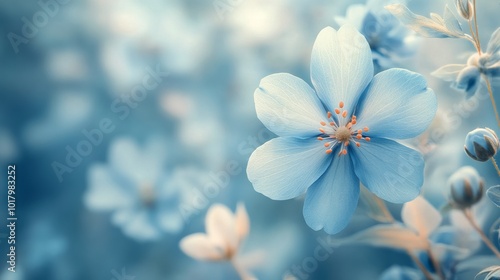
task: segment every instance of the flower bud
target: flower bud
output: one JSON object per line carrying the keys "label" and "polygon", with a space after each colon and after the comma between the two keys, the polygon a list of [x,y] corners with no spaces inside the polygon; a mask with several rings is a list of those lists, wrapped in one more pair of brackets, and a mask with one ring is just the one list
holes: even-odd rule
{"label": "flower bud", "polygon": [[468,133],[465,140],[465,144],[464,148],[467,155],[475,160],[483,162],[488,160],[495,155],[499,146],[499,140],[495,132],[488,128],[478,128]]}
{"label": "flower bud", "polygon": [[473,14],[473,7],[472,3],[468,0],[456,0],[455,3],[457,10],[462,17],[467,20],[469,20],[472,18]]}
{"label": "flower bud", "polygon": [[480,201],[483,195],[484,182],[478,173],[477,170],[470,166],[465,166],[456,171],[449,179],[448,182],[450,192],[449,197],[453,205],[458,207],[463,208],[469,207]]}

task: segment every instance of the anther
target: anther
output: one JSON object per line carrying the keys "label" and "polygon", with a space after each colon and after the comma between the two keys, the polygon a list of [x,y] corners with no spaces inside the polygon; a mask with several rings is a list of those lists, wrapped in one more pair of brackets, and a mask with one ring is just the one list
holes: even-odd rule
{"label": "anther", "polygon": [[328,119],[332,117],[332,113],[328,111],[327,113],[327,117]]}
{"label": "anther", "polygon": [[329,147],[330,145],[330,143],[325,143],[324,145],[325,147]]}
{"label": "anther", "polygon": [[366,126],[362,129],[366,132],[370,131],[368,130],[370,129]]}
{"label": "anther", "polygon": [[356,142],[356,146],[359,147],[362,145],[358,142]]}
{"label": "anther", "polygon": [[319,131],[323,133],[325,133],[325,130],[322,128],[320,128]]}
{"label": "anther", "polygon": [[341,155],[346,155],[347,154],[347,150],[345,149],[343,149],[341,153],[343,154]]}
{"label": "anther", "polygon": [[347,111],[345,109],[342,113],[342,117],[344,117],[344,119],[347,115]]}
{"label": "anther", "polygon": [[358,129],[357,134],[362,134],[362,130],[360,129]]}
{"label": "anther", "polygon": [[337,115],[340,114],[340,109],[337,108],[334,110]]}
{"label": "anther", "polygon": [[344,107],[344,102],[342,101],[339,102],[339,107],[342,108]]}
{"label": "anther", "polygon": [[331,154],[332,152],[331,148],[330,150],[329,148],[327,151],[326,149],[326,154]]}
{"label": "anther", "polygon": [[359,140],[362,139],[362,135],[361,134],[357,134],[356,138]]}
{"label": "anther", "polygon": [[327,124],[323,121],[322,121],[319,123],[323,126],[325,126]]}
{"label": "anther", "polygon": [[371,140],[370,137],[366,137],[363,139],[369,142]]}
{"label": "anther", "polygon": [[321,137],[317,137],[317,140],[322,141],[325,139]]}

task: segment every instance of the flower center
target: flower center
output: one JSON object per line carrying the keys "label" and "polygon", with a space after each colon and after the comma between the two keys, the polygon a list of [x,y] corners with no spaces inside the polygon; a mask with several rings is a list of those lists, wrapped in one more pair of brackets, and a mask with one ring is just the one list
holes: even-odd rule
{"label": "flower center", "polygon": [[344,102],[340,101],[338,109],[337,107],[334,111],[337,116],[337,121],[333,118],[333,114],[331,112],[327,112],[327,118],[329,123],[322,121],[320,123],[322,127],[318,130],[322,133],[317,139],[320,141],[325,141],[324,145],[327,149],[325,154],[330,154],[337,145],[342,145],[338,155],[347,155],[347,147],[351,141],[354,143],[356,147],[360,147],[361,143],[355,140],[361,140],[370,141],[370,137],[365,137],[362,132],[368,132],[369,128],[365,126],[363,129],[355,129],[353,126],[357,124],[357,120],[354,114],[345,125],[341,125],[341,119],[346,119],[348,115],[347,110],[342,110],[344,107]]}

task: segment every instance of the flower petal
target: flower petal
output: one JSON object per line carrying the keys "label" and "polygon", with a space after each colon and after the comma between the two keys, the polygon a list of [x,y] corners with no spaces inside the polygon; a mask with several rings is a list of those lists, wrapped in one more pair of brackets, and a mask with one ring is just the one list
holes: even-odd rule
{"label": "flower petal", "polygon": [[205,260],[211,261],[222,260],[225,258],[224,251],[220,248],[213,244],[207,235],[200,233],[195,233],[197,234],[192,234],[185,237],[180,241],[180,247],[183,252],[187,255],[195,259],[200,260]]}
{"label": "flower petal", "polygon": [[379,197],[393,203],[404,203],[412,200],[418,196],[423,182],[424,160],[420,153],[412,149],[394,141],[386,139],[372,138],[370,142],[363,141],[360,148],[354,147],[348,151],[354,153],[352,157],[356,174],[363,184],[372,192]]}
{"label": "flower petal", "polygon": [[280,136],[297,136],[301,137],[318,135],[321,121],[327,121],[326,112],[318,97],[312,88],[305,82],[301,79],[292,75],[284,73],[278,73],[266,77],[261,80],[259,87],[254,94],[257,116],[268,129]]}
{"label": "flower petal", "polygon": [[248,235],[250,228],[250,221],[248,215],[248,214],[243,203],[239,203],[237,206],[235,217],[236,217],[236,230],[238,238],[239,243],[240,242]]}
{"label": "flower petal", "polygon": [[434,76],[445,81],[450,82],[455,81],[457,77],[461,70],[462,70],[467,66],[464,64],[449,64],[443,66],[431,73]]}
{"label": "flower petal", "polygon": [[132,206],[138,199],[134,197],[136,193],[131,186],[127,186],[123,184],[118,184],[119,178],[115,178],[112,170],[106,166],[97,164],[90,167],[88,174],[88,178],[90,187],[84,197],[84,202],[90,209],[97,210],[110,210]]}
{"label": "flower petal", "polygon": [[500,27],[496,29],[491,36],[487,47],[487,53],[496,57],[494,58],[499,58],[500,56],[499,51],[500,53]]}
{"label": "flower petal", "polygon": [[428,244],[426,240],[419,237],[416,233],[411,230],[398,225],[387,225],[383,224],[381,225],[377,225],[350,236],[348,237],[336,240],[332,243],[339,245],[358,244],[364,244],[379,247],[413,250],[422,249],[428,249]]}
{"label": "flower petal", "polygon": [[461,71],[458,75],[456,80],[451,85],[452,88],[456,90],[461,91],[466,93],[466,98],[470,98],[474,95],[480,84],[481,74],[479,69],[475,66],[468,66]]}
{"label": "flower petal", "polygon": [[371,130],[365,134],[371,137],[378,137],[398,139],[405,139],[414,137],[422,133],[431,123],[435,115],[437,108],[437,104],[436,97],[433,91],[427,87],[426,81],[422,75],[409,71],[401,69],[391,69],[377,74],[368,88],[358,107],[358,123],[355,127],[362,128],[366,126]]}
{"label": "flower petal", "polygon": [[231,211],[225,206],[221,204],[213,204],[209,209],[206,216],[205,221],[206,230],[207,234],[210,239],[214,244],[219,246],[224,249],[226,253],[235,252],[235,249],[237,249],[237,241],[238,239],[236,233],[235,221],[235,217]]}
{"label": "flower petal", "polygon": [[346,227],[350,220],[357,206],[360,192],[359,181],[354,172],[351,159],[347,156],[336,157],[333,160],[330,166],[320,178],[308,189],[304,204],[304,217],[308,225],[314,230],[319,230],[323,228],[328,234],[336,234]]}
{"label": "flower petal", "polygon": [[303,139],[279,137],[271,140],[256,149],[250,157],[247,169],[247,175],[257,192],[261,193],[274,200],[284,200],[296,197],[304,193],[324,172],[328,166],[332,157],[325,154],[326,148],[316,138]]}
{"label": "flower petal", "polygon": [[487,194],[490,200],[498,207],[500,207],[500,185],[499,185],[491,187],[487,190]]}
{"label": "flower petal", "polygon": [[324,28],[318,35],[313,47],[311,61],[311,80],[320,98],[328,109],[333,112],[336,107],[338,107],[340,101],[344,102],[346,111],[351,115],[361,94],[373,77],[373,65],[371,51],[366,39],[351,25],[345,25],[337,31],[330,27]]}
{"label": "flower petal", "polygon": [[426,200],[420,196],[414,200],[410,202],[404,204],[402,211],[402,219],[405,224],[419,233],[420,236],[425,238],[432,232],[441,224],[442,218],[440,213]]}

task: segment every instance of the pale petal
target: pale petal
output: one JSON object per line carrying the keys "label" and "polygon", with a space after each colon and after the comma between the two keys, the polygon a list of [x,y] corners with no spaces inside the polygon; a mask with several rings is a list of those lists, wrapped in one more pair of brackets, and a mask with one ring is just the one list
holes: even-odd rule
{"label": "pale petal", "polygon": [[324,172],[333,158],[325,153],[326,149],[321,142],[314,138],[308,139],[302,139],[278,137],[267,142],[255,150],[251,156],[248,163],[247,172],[248,178],[253,185],[256,191],[265,195],[274,200],[284,200],[296,197],[304,193]]}
{"label": "pale petal", "polygon": [[225,259],[225,254],[224,250],[212,243],[210,239],[207,235],[201,233],[197,233],[184,237],[180,242],[180,247],[183,252],[187,255],[193,258],[198,260],[209,261],[214,261],[221,260]]}
{"label": "pale petal", "polygon": [[454,81],[458,78],[457,77],[461,70],[462,70],[467,66],[464,64],[450,64],[443,66],[431,73],[431,75],[432,75],[445,81],[450,82]]}
{"label": "pale petal", "polygon": [[491,187],[487,191],[487,195],[492,202],[498,207],[500,207],[500,185],[499,185]]}
{"label": "pale petal", "polygon": [[330,27],[324,28],[318,35],[313,47],[311,61],[311,80],[320,98],[324,104],[331,112],[339,106],[339,102],[343,101],[345,105],[344,109],[347,110],[349,115],[352,114],[354,109],[361,94],[373,77],[373,65],[370,47],[364,37],[351,25],[345,25],[337,31]]}
{"label": "pale petal", "polygon": [[487,53],[491,54],[489,55],[494,55],[499,56],[500,54],[498,54],[500,51],[500,27],[496,29],[491,36],[487,47]]}
{"label": "pale petal", "polygon": [[348,237],[333,242],[339,245],[356,244],[364,244],[379,247],[393,248],[397,249],[418,250],[416,249],[424,250],[428,248],[428,244],[426,240],[421,238],[412,230],[396,225],[377,225]]}
{"label": "pale petal", "polygon": [[238,241],[241,242],[248,234],[250,230],[250,221],[248,215],[248,214],[243,203],[239,203],[237,206],[235,217],[236,217],[236,230],[238,238]]}
{"label": "pale petal", "polygon": [[416,231],[419,235],[425,238],[432,232],[441,224],[442,220],[441,214],[426,200],[420,196],[414,200],[405,204],[402,209],[402,219],[405,224],[409,227]]}
{"label": "pale petal", "polygon": [[284,73],[279,73],[268,76],[262,79],[259,86],[254,95],[257,116],[268,129],[280,136],[293,136],[302,137],[318,135],[321,121],[327,122],[326,111],[318,97],[312,88],[304,81],[292,75]]}
{"label": "pale petal", "polygon": [[238,244],[238,240],[236,230],[236,224],[235,217],[231,211],[225,206],[221,204],[213,204],[209,209],[206,216],[205,220],[206,232],[212,243],[224,249],[227,254],[234,252],[237,248]]}

